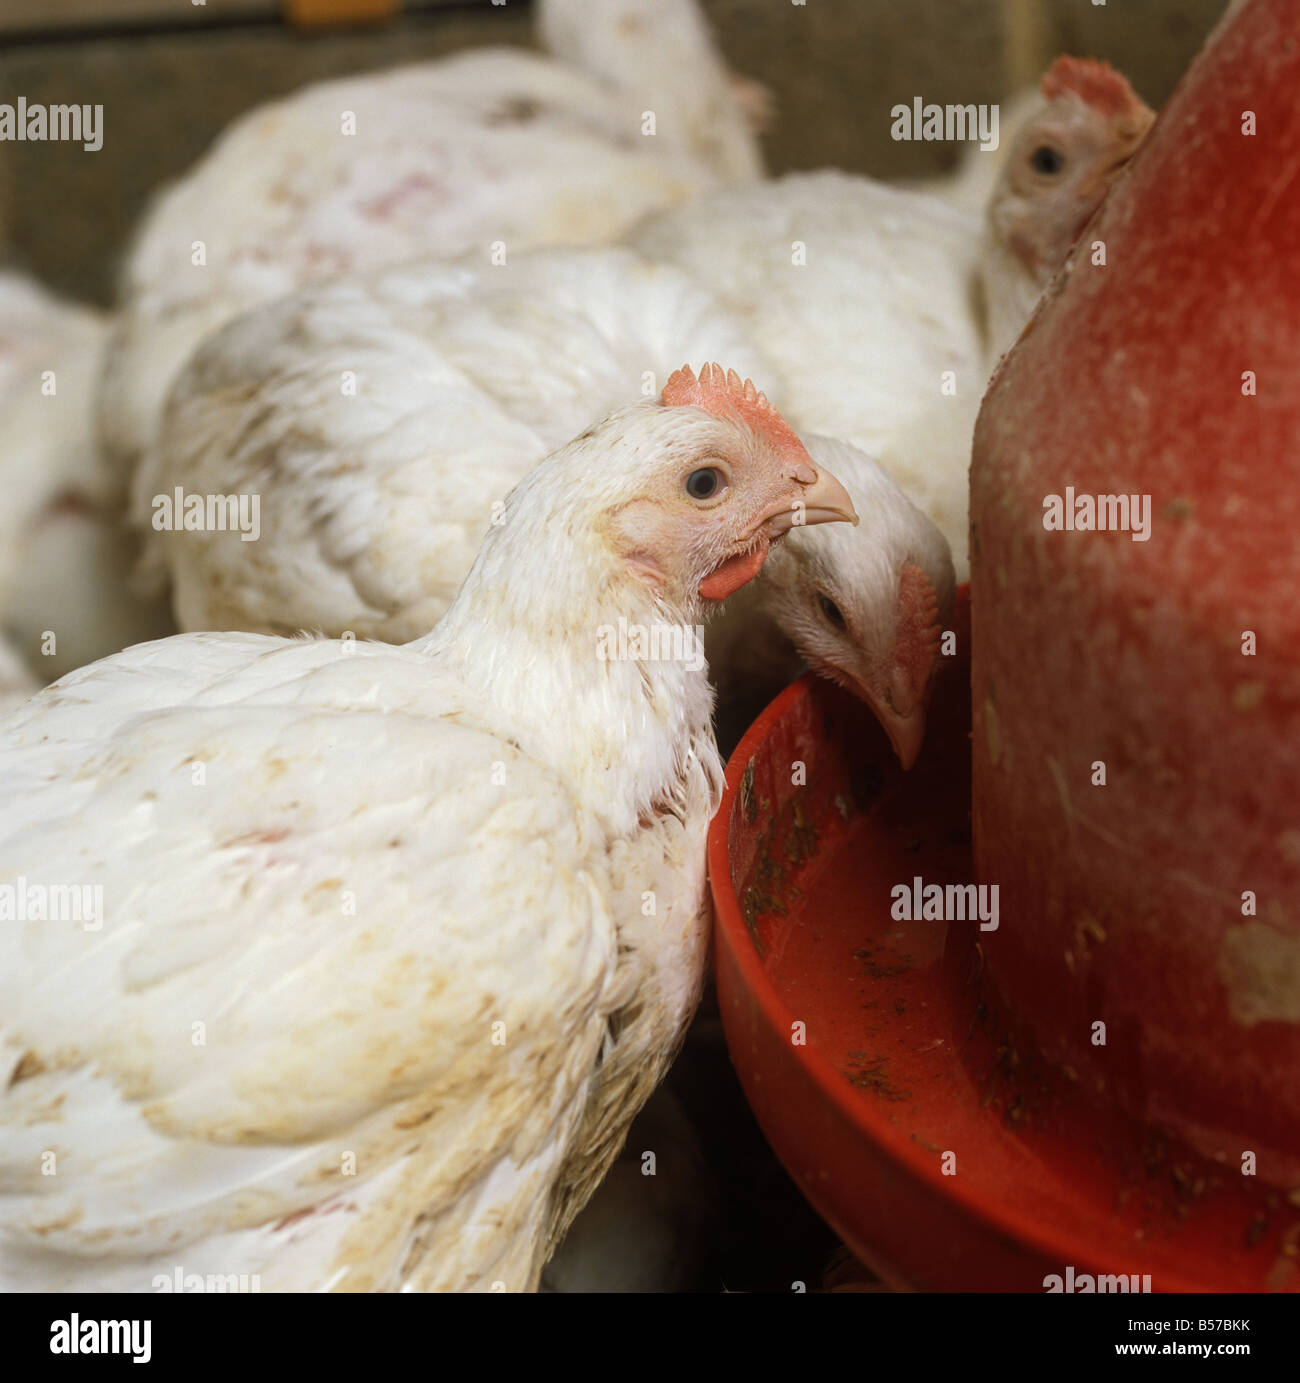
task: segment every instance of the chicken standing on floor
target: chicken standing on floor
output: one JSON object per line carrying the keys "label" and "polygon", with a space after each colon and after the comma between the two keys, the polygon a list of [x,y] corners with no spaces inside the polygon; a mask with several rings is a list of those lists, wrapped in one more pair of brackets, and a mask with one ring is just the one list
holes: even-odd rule
{"label": "chicken standing on floor", "polygon": [[1040,108],[1019,128],[992,195],[985,226],[960,208],[931,196],[836,172],[791,175],[774,182],[714,192],[652,218],[630,235],[630,243],[649,258],[683,267],[732,306],[775,370],[783,410],[797,429],[845,439],[873,455],[945,533],[961,580],[967,576],[968,466],[975,416],[990,371],[1018,333],[1041,293],[1154,119],[1120,74],[1097,62],[1062,57],[1043,78]]}
{"label": "chicken standing on floor", "polygon": [[[205,343],[173,389],[162,432],[137,473],[132,517],[146,535],[151,571],[172,580],[179,626],[291,634],[303,628],[402,642],[426,630],[454,597],[496,503],[552,446],[661,381],[681,358],[730,359],[754,378],[768,373],[733,312],[679,270],[646,262],[624,249],[534,251],[498,267],[430,262],[316,286],[247,314]],[[792,534],[744,604],[710,628],[709,661],[719,688],[720,730],[730,745],[748,714],[799,672],[799,657],[849,684],[872,705],[905,764],[920,750],[926,698],[936,669],[938,626],[950,611],[953,565],[942,536],[873,461],[847,447],[828,460],[865,518],[858,531]],[[261,533],[255,543],[233,530],[175,527],[176,490],[188,495],[239,493],[259,496]],[[824,440],[803,438],[816,459]]]}
{"label": "chicken standing on floor", "polygon": [[0,273],[0,536],[0,627],[37,677],[48,679],[142,639],[156,637],[174,628],[162,604],[137,598],[129,585],[136,547],[123,522],[125,487],[104,462],[93,435],[95,383],[108,327],[100,312],[55,299],[31,280],[11,271]]}
{"label": "chicken standing on floor", "polygon": [[624,0],[592,7],[584,0],[541,0],[539,25],[554,58],[503,48],[479,49],[433,62],[318,84],[241,117],[198,165],[162,196],[145,218],[123,275],[121,317],[108,355],[101,394],[101,434],[115,463],[128,474],[151,437],[171,379],[203,338],[239,312],[310,282],[425,256],[474,252],[485,265],[532,246],[610,242],[642,215],[724,182],[760,176],[758,147],[693,0]]}
{"label": "chicken standing on floor", "polygon": [[[679,372],[658,401],[625,408],[551,455],[515,488],[451,608],[430,634],[406,646],[229,634],[185,635],[136,648],[70,675],[0,723],[0,917],[0,1052],[0,1288],[150,1289],[156,1274],[257,1273],[263,1289],[534,1289],[550,1250],[602,1176],[678,1045],[698,998],[708,943],[704,837],[722,785],[706,670],[690,658],[602,659],[602,631],[625,621],[680,637],[759,570],[772,543],[794,524],[853,518],[849,497],[754,390]],[[87,886],[80,922],[46,920],[33,891],[54,883]]]}

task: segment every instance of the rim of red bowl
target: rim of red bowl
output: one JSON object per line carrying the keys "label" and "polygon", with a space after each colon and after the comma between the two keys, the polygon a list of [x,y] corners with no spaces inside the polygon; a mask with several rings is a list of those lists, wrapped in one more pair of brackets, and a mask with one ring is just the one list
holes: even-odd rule
{"label": "rim of red bowl", "polygon": [[[891,1127],[883,1113],[877,1116],[818,1048],[810,1044],[794,1052],[794,1062],[807,1071],[826,1100],[887,1156],[944,1201],[955,1205],[1022,1246],[1030,1246],[1051,1260],[1105,1268],[1110,1266],[1097,1247],[1065,1230],[1045,1231],[1042,1222],[1016,1212],[1014,1204],[987,1196],[956,1179],[943,1177],[930,1159],[912,1146],[904,1126]],[[724,933],[748,990],[772,1032],[788,1032],[792,1015],[774,989],[744,925],[730,872],[729,837],[733,808],[745,768],[767,739],[770,729],[801,699],[813,693],[819,678],[809,671],[785,688],[755,719],[727,761],[723,797],[708,831],[709,886],[715,909],[715,928]],[[1207,1283],[1161,1271],[1162,1290],[1195,1292],[1210,1289]]]}

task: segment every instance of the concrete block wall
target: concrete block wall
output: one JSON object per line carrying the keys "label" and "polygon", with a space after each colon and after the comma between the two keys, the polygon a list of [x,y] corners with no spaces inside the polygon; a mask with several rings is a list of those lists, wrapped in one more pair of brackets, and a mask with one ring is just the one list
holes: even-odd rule
{"label": "concrete block wall", "polygon": [[[328,76],[431,58],[477,44],[530,42],[527,5],[408,0],[400,14],[377,26],[303,34],[284,25],[276,0],[211,0],[201,8],[183,0],[0,0],[0,101],[101,103],[105,111],[105,143],[96,154],[69,145],[0,143],[0,252],[69,294],[109,303],[118,260],[136,219],[155,186],[184,172],[231,119],[252,105]],[[733,68],[769,86],[776,115],[764,142],[773,171],[834,165],[883,177],[925,176],[952,166],[961,151],[951,145],[895,142],[890,137],[890,107],[918,96],[928,101],[993,102],[1026,85],[1061,51],[1107,58],[1126,72],[1149,104],[1160,105],[1225,7],[1222,0],[861,0],[703,0],[708,16]]]}

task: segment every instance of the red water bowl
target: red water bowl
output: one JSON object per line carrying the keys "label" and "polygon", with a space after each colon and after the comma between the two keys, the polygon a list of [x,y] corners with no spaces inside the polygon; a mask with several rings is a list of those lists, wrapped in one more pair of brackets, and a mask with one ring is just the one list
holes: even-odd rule
{"label": "red water bowl", "polygon": [[[1045,1067],[995,994],[984,969],[979,924],[892,917],[896,885],[975,883],[970,842],[969,660],[962,653],[938,686],[926,749],[910,774],[899,770],[883,734],[862,704],[820,678],[805,677],[784,691],[756,721],[730,760],[725,797],[709,837],[719,1003],[730,1052],[745,1093],[771,1145],[809,1201],[860,1257],[893,1286],[934,1290],[1043,1291],[1051,1275],[1150,1275],[1152,1290],[1300,1290],[1300,1213],[1279,1194],[1242,1176],[1237,1166],[1209,1163],[1160,1133],[1088,1106],[1071,1074]],[[957,622],[960,649],[968,647],[969,606],[963,589]]]}

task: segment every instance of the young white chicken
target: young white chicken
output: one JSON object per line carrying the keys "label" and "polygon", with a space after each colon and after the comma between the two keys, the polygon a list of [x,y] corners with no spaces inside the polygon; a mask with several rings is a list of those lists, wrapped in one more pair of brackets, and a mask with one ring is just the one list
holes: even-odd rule
{"label": "young white chicken", "polygon": [[759,176],[761,163],[694,0],[593,7],[570,0],[542,0],[541,35],[580,67],[520,50],[484,48],[433,62],[314,85],[236,120],[199,164],[157,200],[143,222],[125,269],[118,320],[101,390],[101,433],[112,455],[128,472],[151,436],[171,380],[199,341],[240,311],[330,275],[378,268],[421,256],[475,253],[485,263],[536,245],[610,242],[640,216],[729,179]]}
{"label": "young white chicken", "polygon": [[[532,1289],[555,1241],[599,1181],[680,1041],[699,994],[707,946],[704,839],[721,787],[706,669],[683,657],[602,658],[602,631],[624,620],[679,637],[759,570],[771,544],[793,525],[854,517],[843,487],[813,464],[783,420],[750,389],[682,373],[669,378],[661,401],[624,408],[551,455],[510,494],[505,524],[491,528],[457,599],[433,631],[405,646],[228,634],[185,635],[138,647],[72,674],[0,723],[0,1015],[0,1288],[149,1290],[156,1274],[256,1273],[263,1289]],[[80,923],[45,918],[37,890],[86,885]]]}
{"label": "young white chicken", "polygon": [[[550,450],[604,414],[641,397],[654,397],[682,358],[729,359],[744,376],[764,378],[764,362],[716,301],[677,270],[647,264],[625,249],[520,253],[501,266],[434,260],[314,286],[242,316],[203,345],[174,388],[159,439],[136,473],[132,513],[146,540],[150,569],[169,570],[181,629],[232,629],[289,634],[305,629],[404,642],[428,630],[450,604],[508,490]],[[260,496],[260,535],[252,542],[233,529],[164,528],[165,504],[180,486],[187,495],[242,493]]]}
{"label": "young white chicken", "polygon": [[676,264],[710,286],[735,309],[777,371],[783,408],[796,427],[850,441],[875,456],[943,531],[951,547],[960,580],[967,576],[967,473],[974,420],[988,375],[1124,163],[1132,155],[1153,118],[1122,77],[1103,64],[1062,57],[1043,78],[1041,108],[1022,125],[992,195],[988,238],[977,218],[939,198],[835,172],[791,175],[773,182],[717,191],[653,217],[630,234],[629,243],[654,260]]}
{"label": "young white chicken", "polygon": [[986,317],[986,356],[991,366],[1011,347],[1046,287],[1107,194],[1119,171],[1127,164],[1145,138],[1155,117],[1120,74],[1101,61],[1062,58],[1042,77],[1039,108],[1027,117],[1016,133],[986,208],[984,242],[979,264]]}
{"label": "young white chicken", "polygon": [[123,523],[124,487],[105,463],[94,437],[94,390],[108,325],[93,309],[57,300],[24,275],[0,272],[0,491],[0,626],[37,676],[46,680],[141,639],[156,637],[172,628],[165,605],[136,597],[129,580],[137,550]]}
{"label": "young white chicken", "polygon": [[[180,627],[290,633],[305,629],[405,641],[428,627],[450,603],[505,492],[551,447],[609,409],[653,390],[680,358],[729,359],[751,377],[771,374],[730,311],[676,268],[651,264],[623,249],[523,253],[504,266],[421,264],[312,288],[240,318],[204,345],[176,385],[159,440],[137,474],[133,515],[149,541],[151,567],[171,575]],[[760,706],[799,669],[791,639],[812,663],[844,679],[869,699],[908,763],[919,748],[930,669],[913,657],[907,674],[897,674],[887,649],[918,617],[934,618],[923,584],[899,585],[907,562],[919,565],[942,605],[953,571],[942,537],[873,461],[847,447],[835,457],[866,522],[848,541],[823,550],[820,534],[793,534],[775,565],[786,586],[771,593],[779,616],[761,619],[768,581],[743,614],[728,615],[708,649],[725,713]],[[233,529],[151,529],[176,511],[176,490],[186,497],[239,492],[260,497],[260,537],[250,542]],[[719,727],[726,745],[742,727],[729,720]],[[899,675],[917,690],[903,696]]]}

